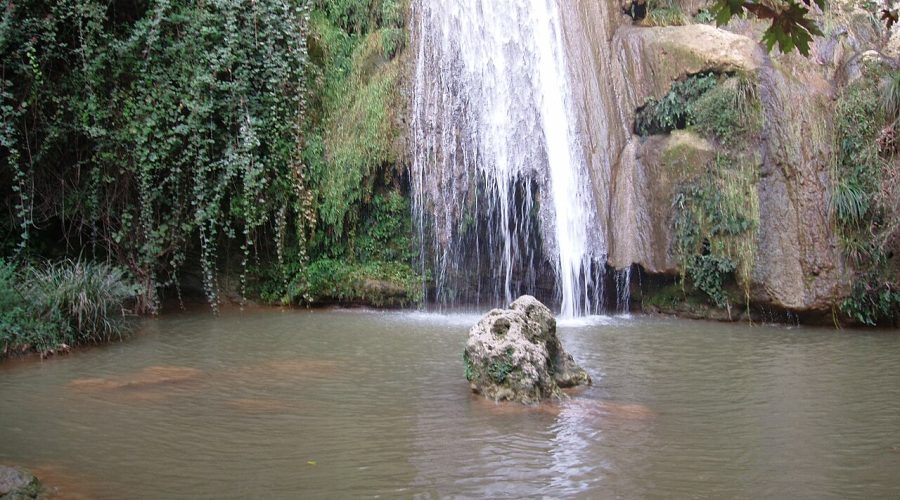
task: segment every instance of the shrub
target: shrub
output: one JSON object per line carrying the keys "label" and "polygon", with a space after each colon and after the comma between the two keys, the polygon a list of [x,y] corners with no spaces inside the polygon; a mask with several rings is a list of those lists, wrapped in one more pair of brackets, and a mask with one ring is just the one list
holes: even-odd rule
{"label": "shrub", "polygon": [[[397,307],[418,304],[423,300],[422,277],[407,263],[377,261],[357,262],[341,258],[319,258],[307,264],[295,262],[287,263],[281,271],[272,265],[256,273],[257,279],[251,283],[250,291],[265,302],[286,304],[295,303],[306,304],[327,303],[366,304],[378,307]],[[288,276],[286,286],[277,277],[283,273]]]}
{"label": "shrub", "polygon": [[689,125],[706,137],[713,138],[727,146],[737,146],[739,141],[759,131],[762,125],[762,114],[761,105],[756,90],[756,84],[750,77],[740,76],[726,81],[700,96],[689,105],[688,114],[690,121]]}
{"label": "shrub", "polygon": [[693,22],[701,24],[715,24],[715,16],[707,9],[700,9],[694,17]]}
{"label": "shrub", "polygon": [[62,343],[73,345],[106,341],[121,337],[126,328],[124,305],[138,295],[140,290],[122,269],[108,265],[67,260],[38,266],[26,266],[20,271],[12,264],[0,261],[0,355],[31,350],[41,353],[51,351]]}
{"label": "shrub", "polygon": [[32,312],[31,304],[21,292],[20,276],[15,266],[0,259],[0,358],[14,352],[21,352],[34,349],[39,352],[45,352],[57,346],[60,342],[55,325],[35,316]]}
{"label": "shrub", "polygon": [[372,262],[361,264],[332,259],[321,259],[311,263],[300,278],[300,286],[289,291],[292,297],[306,296],[310,302],[366,303],[376,306],[401,306],[418,303],[422,300],[421,279],[408,264],[384,262]]}
{"label": "shrub", "polygon": [[878,324],[897,325],[900,320],[900,289],[893,283],[876,272],[856,278],[851,294],[842,300],[840,307],[843,312],[855,320],[866,325],[873,326]]}
{"label": "shrub", "polygon": [[759,131],[762,126],[762,110],[755,79],[749,75],[732,76],[722,80],[715,74],[711,72],[694,75],[673,84],[669,92],[659,100],[651,98],[646,105],[637,111],[635,121],[635,133],[643,136],[670,132],[676,129],[693,128],[708,138],[717,140],[728,147],[737,146],[739,140]]}
{"label": "shrub", "polygon": [[653,27],[676,26],[682,26],[691,24],[691,20],[677,4],[671,7],[650,8],[647,15],[641,24],[645,26]]}
{"label": "shrub", "polygon": [[882,106],[887,119],[895,121],[900,113],[900,70],[895,70],[890,72],[881,79],[880,88],[882,96]]}
{"label": "shrub", "polygon": [[60,338],[72,345],[108,341],[121,337],[125,327],[125,304],[141,291],[139,287],[131,282],[123,269],[103,263],[94,263],[66,260],[60,262],[31,267],[26,271],[24,292],[37,316],[43,320],[57,325]]}
{"label": "shrub", "polygon": [[845,178],[838,181],[833,190],[831,201],[831,211],[833,215],[840,224],[844,226],[848,226],[858,227],[862,224],[869,209],[870,196],[851,178]]}
{"label": "shrub", "polygon": [[688,270],[692,281],[696,287],[703,291],[706,295],[712,299],[716,306],[723,308],[727,306],[728,302],[728,298],[723,287],[724,282],[731,273],[735,271],[737,265],[729,258],[724,256],[710,255],[695,255],[693,261]]}
{"label": "shrub", "polygon": [[673,84],[671,90],[659,100],[651,98],[644,107],[638,110],[635,120],[635,132],[642,136],[669,132],[673,130],[685,128],[692,120],[690,105],[701,96],[715,87],[718,79],[714,73],[706,73],[691,76],[684,80]]}

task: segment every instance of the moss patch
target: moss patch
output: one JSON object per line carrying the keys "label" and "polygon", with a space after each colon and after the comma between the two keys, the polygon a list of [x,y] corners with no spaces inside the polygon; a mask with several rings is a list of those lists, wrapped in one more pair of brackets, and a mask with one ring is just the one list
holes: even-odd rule
{"label": "moss patch", "polygon": [[499,384],[504,382],[513,370],[514,366],[512,357],[514,353],[513,348],[508,348],[503,357],[495,360],[487,367],[487,374],[495,383]]}
{"label": "moss patch", "polygon": [[725,290],[726,282],[736,278],[743,282],[749,299],[749,276],[753,265],[756,248],[756,231],[759,226],[759,205],[756,187],[758,171],[752,157],[733,157],[720,153],[707,167],[703,174],[682,185],[676,194],[673,204],[676,253],[681,261],[682,276],[691,278],[692,283],[706,294],[717,307],[730,307],[730,302]]}

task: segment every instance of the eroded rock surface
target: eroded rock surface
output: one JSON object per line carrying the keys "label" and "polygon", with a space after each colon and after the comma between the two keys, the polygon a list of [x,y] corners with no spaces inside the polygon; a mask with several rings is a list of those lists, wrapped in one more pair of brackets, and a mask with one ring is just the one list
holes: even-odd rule
{"label": "eroded rock surface", "polygon": [[464,354],[466,377],[472,389],[490,399],[535,403],[545,399],[562,397],[561,388],[591,384],[591,378],[563,348],[556,334],[556,321],[547,307],[532,296],[525,295],[513,302],[508,309],[494,309],[487,313],[470,331]]}
{"label": "eroded rock surface", "polygon": [[17,467],[0,466],[0,499],[5,500],[24,500],[37,498],[41,491],[41,487],[40,483],[35,476],[25,469]]}
{"label": "eroded rock surface", "polygon": [[[829,215],[831,141],[827,139],[834,121],[833,88],[856,59],[852,55],[876,43],[873,30],[855,19],[856,12],[827,14],[848,29],[814,42],[810,58],[792,54],[767,53],[757,42],[765,23],[745,21],[732,23],[726,30],[703,25],[643,28],[632,26],[630,18],[618,15],[618,4],[607,2],[563,2],[561,11],[571,74],[579,126],[590,140],[583,141],[601,218],[608,233],[609,265],[620,270],[636,264],[651,274],[676,275],[682,271],[673,251],[672,201],[678,185],[696,175],[723,148],[683,134],[646,138],[638,137],[633,130],[636,111],[650,99],[665,96],[674,82],[702,72],[739,73],[758,79],[765,127],[759,137],[745,137],[741,147],[756,155],[758,174],[753,186],[759,201],[758,225],[753,242],[755,251],[748,283],[754,305],[803,313],[830,313],[833,302],[848,292],[847,277]],[[696,6],[682,2],[685,12],[692,12]]]}

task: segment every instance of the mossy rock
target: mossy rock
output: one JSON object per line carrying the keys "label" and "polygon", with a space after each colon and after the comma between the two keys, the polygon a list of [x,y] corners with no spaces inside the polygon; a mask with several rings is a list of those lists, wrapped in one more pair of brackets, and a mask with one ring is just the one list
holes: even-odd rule
{"label": "mossy rock", "polygon": [[0,500],[28,500],[38,498],[43,489],[41,484],[37,478],[29,471],[20,467],[16,467],[0,466]]}
{"label": "mossy rock", "polygon": [[663,142],[659,154],[659,163],[677,182],[691,177],[701,172],[704,167],[716,156],[716,149],[713,144],[696,134],[686,131],[677,130],[672,132],[668,139]]}
{"label": "mossy rock", "polygon": [[523,296],[512,303],[509,309],[495,309],[489,312],[471,329],[463,355],[465,374],[472,390],[496,401],[505,400],[526,403],[536,403],[546,399],[563,397],[561,388],[591,384],[591,378],[563,348],[556,334],[556,322],[548,308],[533,297]]}

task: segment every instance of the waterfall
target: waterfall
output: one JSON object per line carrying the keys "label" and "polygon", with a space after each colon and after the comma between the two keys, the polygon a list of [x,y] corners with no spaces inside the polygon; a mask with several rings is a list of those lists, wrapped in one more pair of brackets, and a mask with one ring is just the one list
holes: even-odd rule
{"label": "waterfall", "polygon": [[412,126],[413,158],[411,172],[414,217],[420,234],[423,271],[429,273],[437,295],[429,298],[444,306],[505,304],[524,292],[558,303],[562,316],[592,314],[601,310],[607,249],[576,124],[557,0],[480,0],[414,1],[413,41],[416,57]]}

